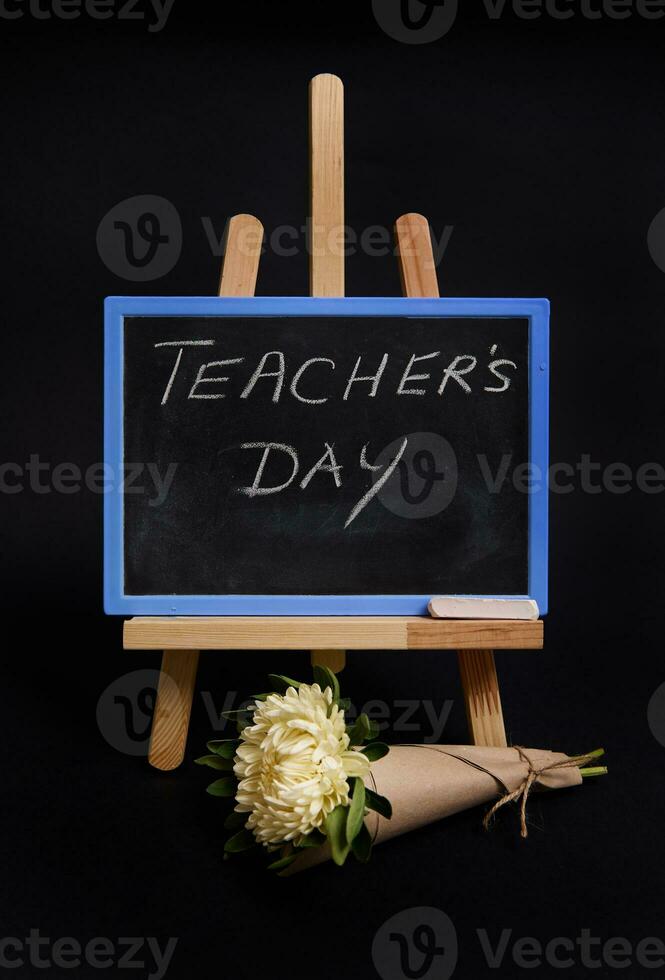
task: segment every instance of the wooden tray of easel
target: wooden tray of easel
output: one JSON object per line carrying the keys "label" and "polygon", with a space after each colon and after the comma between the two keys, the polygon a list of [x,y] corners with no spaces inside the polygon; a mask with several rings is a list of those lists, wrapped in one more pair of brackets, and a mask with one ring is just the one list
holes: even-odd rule
{"label": "wooden tray of easel", "polygon": [[[200,650],[312,650],[312,662],[325,664],[338,673],[345,667],[345,650],[457,650],[471,739],[475,744],[505,746],[507,742],[493,650],[543,648],[543,621],[477,620],[437,620],[426,617],[311,617],[136,617],[124,623],[124,649],[163,650],[161,676],[169,679],[158,687],[149,754],[150,764],[163,771],[178,768],[184,757]],[[344,180],[344,94],[341,79],[327,73],[312,79],[310,90],[311,233],[310,248],[311,296],[342,298],[345,294],[344,247],[331,248],[345,225]],[[440,296],[428,222],[422,215],[406,214],[395,223],[403,293],[411,298]],[[261,222],[249,215],[236,215],[229,223],[219,296],[254,296],[263,235]]]}

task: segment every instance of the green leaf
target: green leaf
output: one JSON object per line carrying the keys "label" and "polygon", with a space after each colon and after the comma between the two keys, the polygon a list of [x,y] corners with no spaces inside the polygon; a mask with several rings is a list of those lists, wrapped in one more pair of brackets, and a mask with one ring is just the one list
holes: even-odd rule
{"label": "green leaf", "polygon": [[365,785],[361,778],[356,777],[352,780],[353,784],[353,792],[351,804],[348,811],[346,826],[346,840],[350,846],[361,830],[364,825],[365,805]]}
{"label": "green leaf", "polygon": [[239,832],[227,840],[224,849],[225,853],[230,854],[246,851],[259,845],[253,833],[244,829]]}
{"label": "green leaf", "polygon": [[370,734],[369,736],[370,740],[377,739],[380,733],[379,725],[368,717],[368,719]]}
{"label": "green leaf", "polygon": [[233,767],[233,760],[223,758],[218,755],[214,754],[200,757],[194,760],[196,765],[204,766],[221,771],[230,771]]}
{"label": "green leaf", "polygon": [[377,739],[380,733],[379,726],[366,715],[362,715],[358,717],[363,719],[363,723],[366,730],[366,735],[364,741],[372,741]]}
{"label": "green leaf", "polygon": [[297,860],[298,854],[291,854],[279,859],[268,866],[268,870],[271,871],[278,872],[286,869]]}
{"label": "green leaf", "polygon": [[209,751],[214,753],[225,759],[231,759],[233,758],[240,743],[240,740],[234,739],[229,740],[212,740],[207,743],[207,747]]}
{"label": "green leaf", "polygon": [[248,813],[241,813],[234,810],[228,814],[223,823],[224,829],[231,831],[235,831],[244,828],[249,815]]}
{"label": "green leaf", "polygon": [[319,831],[315,829],[307,835],[299,846],[299,849],[306,849],[320,846],[326,843],[327,838]]}
{"label": "green leaf", "polygon": [[320,686],[323,691],[328,687],[332,688],[333,702],[338,703],[340,696],[340,687],[339,682],[335,674],[328,667],[316,664],[313,669],[314,681]]}
{"label": "green leaf", "polygon": [[351,746],[359,746],[371,739],[376,738],[378,732],[378,728],[369,718],[366,713],[359,715],[354,725],[346,729],[349,736]]}
{"label": "green leaf", "polygon": [[269,674],[268,678],[276,693],[283,694],[287,691],[290,686],[298,690],[301,685],[301,682],[292,679],[283,675]]}
{"label": "green leaf", "polygon": [[339,804],[328,816],[325,823],[328,840],[330,844],[333,862],[341,867],[345,862],[350,850],[350,846],[347,841],[346,836],[346,827],[348,808]]}
{"label": "green leaf", "polygon": [[366,863],[370,860],[373,843],[370,832],[364,822],[359,833],[354,839],[352,845],[352,851],[357,860],[362,863]]}
{"label": "green leaf", "polygon": [[350,698],[340,698],[338,702],[338,707],[345,712],[348,712],[352,706],[352,702]]}
{"label": "green leaf", "polygon": [[270,695],[271,694],[257,694],[259,695],[254,694],[253,696],[252,694],[252,700],[256,701],[265,702]]}
{"label": "green leaf", "polygon": [[389,801],[384,797],[366,788],[366,797],[365,804],[367,808],[376,812],[380,815],[387,819],[392,819],[392,807]]}
{"label": "green leaf", "polygon": [[237,789],[237,782],[235,778],[229,776],[218,780],[209,785],[206,791],[209,795],[216,797],[234,797]]}
{"label": "green leaf", "polygon": [[370,762],[375,762],[386,756],[389,751],[389,746],[380,742],[373,742],[360,750],[366,755]]}
{"label": "green leaf", "polygon": [[353,725],[347,726],[346,732],[349,737],[351,747],[361,746],[364,742],[368,740],[368,727],[366,721],[367,715],[360,715]]}
{"label": "green leaf", "polygon": [[253,712],[248,709],[240,709],[221,713],[221,717],[235,722],[238,732],[241,733],[247,727],[253,723]]}

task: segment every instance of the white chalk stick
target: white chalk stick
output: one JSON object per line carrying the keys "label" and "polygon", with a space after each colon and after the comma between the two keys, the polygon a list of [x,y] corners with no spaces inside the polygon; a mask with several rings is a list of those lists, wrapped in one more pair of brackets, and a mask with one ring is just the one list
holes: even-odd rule
{"label": "white chalk stick", "polygon": [[537,620],[539,616],[538,604],[534,600],[518,599],[475,598],[455,596],[443,596],[430,599],[428,608],[431,616],[435,618],[458,619],[498,619],[521,620]]}

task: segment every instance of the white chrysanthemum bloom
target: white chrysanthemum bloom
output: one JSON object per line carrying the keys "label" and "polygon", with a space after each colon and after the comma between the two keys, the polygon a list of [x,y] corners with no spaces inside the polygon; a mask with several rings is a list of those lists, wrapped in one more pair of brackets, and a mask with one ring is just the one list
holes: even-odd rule
{"label": "white chrysanthemum bloom", "polygon": [[318,684],[288,689],[285,695],[272,694],[263,702],[256,703],[252,724],[244,729],[235,759],[234,771],[239,780],[236,811],[249,814],[247,825],[260,843],[269,846],[292,841],[297,844],[311,831],[322,826],[335,806],[349,804],[349,778],[366,776],[371,765],[363,753],[351,750],[343,711],[334,703],[331,688],[322,691]]}

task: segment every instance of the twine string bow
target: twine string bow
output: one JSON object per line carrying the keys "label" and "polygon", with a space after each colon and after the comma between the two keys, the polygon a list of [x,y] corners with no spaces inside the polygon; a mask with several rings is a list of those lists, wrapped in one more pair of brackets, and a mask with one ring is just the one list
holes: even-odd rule
{"label": "twine string bow", "polygon": [[490,825],[498,811],[507,804],[520,800],[521,837],[525,840],[528,836],[526,817],[527,802],[532,789],[543,774],[559,769],[582,767],[596,757],[595,753],[573,757],[535,769],[533,764],[522,747],[514,746],[521,759],[528,767],[528,774],[520,786],[513,792],[507,792],[492,808],[486,815],[483,822],[484,827],[487,831]]}

